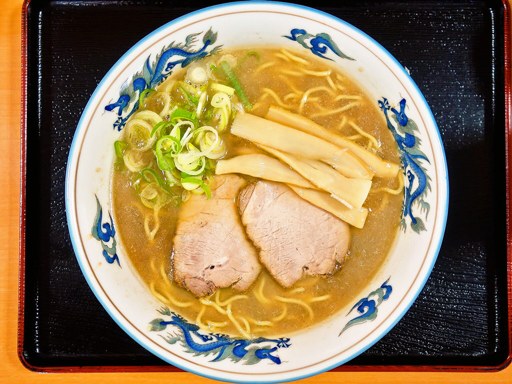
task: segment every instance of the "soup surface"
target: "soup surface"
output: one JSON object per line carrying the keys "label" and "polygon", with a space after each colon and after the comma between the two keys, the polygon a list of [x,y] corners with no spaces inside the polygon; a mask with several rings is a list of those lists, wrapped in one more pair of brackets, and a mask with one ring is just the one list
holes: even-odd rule
{"label": "soup surface", "polygon": [[[264,268],[257,279],[248,290],[241,292],[228,288],[219,289],[209,296],[198,298],[174,282],[172,270],[173,241],[180,204],[168,203],[158,210],[158,217],[152,216],[154,211],[141,203],[139,194],[134,186],[133,172],[122,166],[116,166],[113,174],[112,195],[117,230],[126,252],[142,278],[156,297],[165,305],[206,330],[247,337],[279,335],[286,335],[321,321],[360,299],[367,284],[385,260],[399,228],[403,197],[400,171],[397,177],[389,178],[374,177],[371,189],[364,204],[369,213],[363,228],[350,227],[351,239],[348,255],[332,274],[324,276],[306,276],[289,288],[283,288]],[[371,100],[357,84],[326,61],[296,52],[258,47],[227,52],[234,64],[234,70],[252,105],[251,114],[264,117],[271,106],[276,106],[309,118],[334,133],[347,138],[390,162],[399,163],[398,151],[375,100]],[[222,135],[226,148],[223,159],[246,153],[264,153],[261,149],[243,139],[231,135],[228,128]],[[162,102],[150,94],[145,100],[145,108],[159,112]],[[151,239],[147,237],[148,227],[154,228],[156,220],[159,224]],[[171,75],[173,79],[183,79],[186,69]],[[210,63],[220,59],[214,56],[206,59]],[[250,183],[255,181],[254,177],[242,176]]]}

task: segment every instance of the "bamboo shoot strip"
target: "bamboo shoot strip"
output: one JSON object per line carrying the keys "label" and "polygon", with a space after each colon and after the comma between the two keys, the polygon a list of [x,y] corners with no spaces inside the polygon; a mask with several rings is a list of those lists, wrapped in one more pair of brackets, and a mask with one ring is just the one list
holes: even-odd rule
{"label": "bamboo shoot strip", "polygon": [[280,182],[306,188],[317,188],[289,167],[278,160],[269,156],[262,154],[248,154],[234,157],[226,160],[218,160],[216,167],[216,175],[234,173],[243,174],[267,180]]}
{"label": "bamboo shoot strip", "polygon": [[363,228],[366,219],[368,214],[368,209],[363,207],[358,209],[352,209],[348,208],[344,205],[330,196],[328,193],[316,190],[303,188],[292,185],[288,186],[303,199],[316,206],[328,212],[349,224],[357,228]]}
{"label": "bamboo shoot strip", "polygon": [[311,159],[320,160],[334,167],[345,176],[370,180],[373,175],[366,167],[362,161],[345,148],[340,148],[335,145],[320,138],[290,127],[247,113],[239,113],[232,122],[231,133],[235,135],[246,139],[255,143],[263,145],[300,157],[306,157]]}
{"label": "bamboo shoot strip", "polygon": [[298,129],[303,132],[307,133],[328,141],[342,148],[348,149],[363,161],[378,177],[391,178],[396,177],[400,168],[398,164],[386,161],[382,159],[378,156],[355,143],[330,131],[311,120],[303,116],[272,106],[268,110],[266,118],[279,123]]}
{"label": "bamboo shoot strip", "polygon": [[266,146],[259,146],[263,149],[287,164],[301,175],[319,188],[333,195],[335,199],[343,203],[349,208],[361,208],[368,195],[372,183],[371,180],[347,178],[322,162],[309,159],[300,160],[290,155]]}

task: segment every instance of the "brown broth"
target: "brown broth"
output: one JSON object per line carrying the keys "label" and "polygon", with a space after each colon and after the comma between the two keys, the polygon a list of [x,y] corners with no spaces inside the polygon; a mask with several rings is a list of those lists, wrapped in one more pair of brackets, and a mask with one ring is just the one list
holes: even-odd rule
{"label": "brown broth", "polygon": [[[352,228],[352,240],[348,258],[334,274],[326,277],[305,277],[289,290],[278,285],[267,272],[263,271],[253,286],[244,294],[249,298],[232,301],[232,311],[236,318],[243,318],[250,322],[251,334],[256,336],[285,335],[326,319],[344,307],[359,299],[368,282],[384,262],[398,230],[403,196],[380,192],[370,194],[364,205],[371,211],[363,229]],[[162,298],[170,308],[190,320],[200,322],[207,328],[209,322],[226,322],[226,317],[208,305],[203,315],[197,316],[203,305],[187,291],[174,285],[171,280],[171,266],[172,240],[176,224],[177,209],[169,205],[161,211],[161,226],[153,242],[147,239],[144,230],[144,215],[152,212],[140,203],[137,195],[131,186],[127,172],[115,170],[112,183],[114,212],[119,236],[128,256],[145,283],[163,296],[170,295],[176,300],[183,303],[195,303],[189,307],[181,308]],[[237,73],[250,99],[256,106],[252,113],[263,116],[269,104],[276,104],[271,96],[266,96],[258,103],[262,96],[264,87],[271,89],[283,99],[289,95],[293,87],[300,91],[326,85],[326,79],[314,76],[300,76],[288,75],[285,80],[276,70],[297,72],[301,66],[293,62],[287,63],[275,56],[278,50],[253,48],[248,50],[229,52],[243,60],[242,68],[237,68]],[[339,94],[361,96],[360,106],[351,109],[343,115],[380,140],[381,146],[377,154],[386,159],[398,163],[399,159],[396,145],[374,100],[370,100],[358,86],[346,76],[332,69],[331,79],[342,89]],[[348,136],[356,134],[346,123],[340,130],[341,114],[330,116],[317,116],[312,119],[335,132]],[[330,294],[330,300],[309,303],[314,315],[313,319],[302,305],[290,303],[285,305],[275,297],[291,297],[308,302],[313,298]],[[326,92],[320,91],[312,94],[325,109],[333,109],[352,101],[348,100],[338,101]],[[226,139],[228,147],[228,157],[251,150],[253,146],[229,135]],[[226,325],[210,323],[209,330],[236,335],[240,333],[228,320]],[[323,71],[330,68],[326,62],[307,57],[311,63],[307,68],[312,71]],[[397,179],[389,180],[375,178],[372,189],[383,187],[396,187]],[[218,300],[223,301],[239,293],[228,288],[220,290]],[[271,300],[269,304],[262,304],[254,297],[263,285],[264,296]],[[307,117],[314,116],[316,110],[309,101],[301,111]],[[277,62],[273,66],[263,70],[258,69],[262,63]],[[272,328],[257,321],[273,321]],[[246,53],[257,50],[259,59]],[[366,145],[367,139],[360,139],[359,144]],[[173,76],[183,76],[182,72]],[[164,271],[165,277],[158,271]]]}

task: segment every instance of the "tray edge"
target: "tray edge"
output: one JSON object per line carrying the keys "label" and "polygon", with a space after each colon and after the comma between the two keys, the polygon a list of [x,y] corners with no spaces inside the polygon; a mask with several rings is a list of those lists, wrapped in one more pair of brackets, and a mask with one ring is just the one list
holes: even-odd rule
{"label": "tray edge", "polygon": [[[507,280],[509,345],[508,354],[504,361],[495,366],[441,365],[424,366],[406,365],[360,365],[356,366],[344,365],[334,368],[330,372],[495,372],[503,370],[512,363],[512,193],[512,88],[512,36],[512,23],[511,0],[501,0],[503,8],[504,46],[504,83],[505,119],[505,140],[506,206]],[[30,362],[30,358],[24,353],[25,278],[26,206],[26,160],[27,124],[26,120],[27,104],[27,71],[28,9],[32,0],[24,0],[21,11],[21,105],[20,128],[21,137],[20,146],[20,209],[19,213],[20,225],[19,231],[18,290],[18,317],[17,350],[18,357],[24,367],[31,371],[49,373],[104,372],[183,372],[182,370],[171,365],[153,366],[138,366],[134,365],[120,366],[39,366]]]}

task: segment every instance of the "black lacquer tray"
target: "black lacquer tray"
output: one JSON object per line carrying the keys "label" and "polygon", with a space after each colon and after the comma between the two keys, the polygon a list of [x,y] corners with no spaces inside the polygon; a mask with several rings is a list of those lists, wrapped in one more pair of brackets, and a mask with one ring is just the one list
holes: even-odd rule
{"label": "black lacquer tray", "polygon": [[[507,269],[506,158],[507,124],[506,107],[505,63],[509,32],[504,28],[509,16],[508,5],[499,1],[459,1],[317,0],[314,5],[355,25],[376,39],[407,68],[430,104],[444,140],[450,175],[450,211],[445,237],[437,263],[423,291],[409,312],[389,334],[365,353],[338,370],[397,369],[401,370],[460,369],[466,370],[501,369],[510,361],[510,318],[508,306],[507,284],[511,271]],[[31,0],[24,8],[26,96],[24,145],[24,187],[21,256],[22,271],[19,349],[22,360],[30,368],[40,370],[177,370],[147,352],[121,330],[97,301],[81,273],[70,243],[65,215],[64,186],[67,157],[73,135],[82,111],[99,81],[124,52],[152,30],[181,15],[215,3],[204,1],[53,1]]]}

